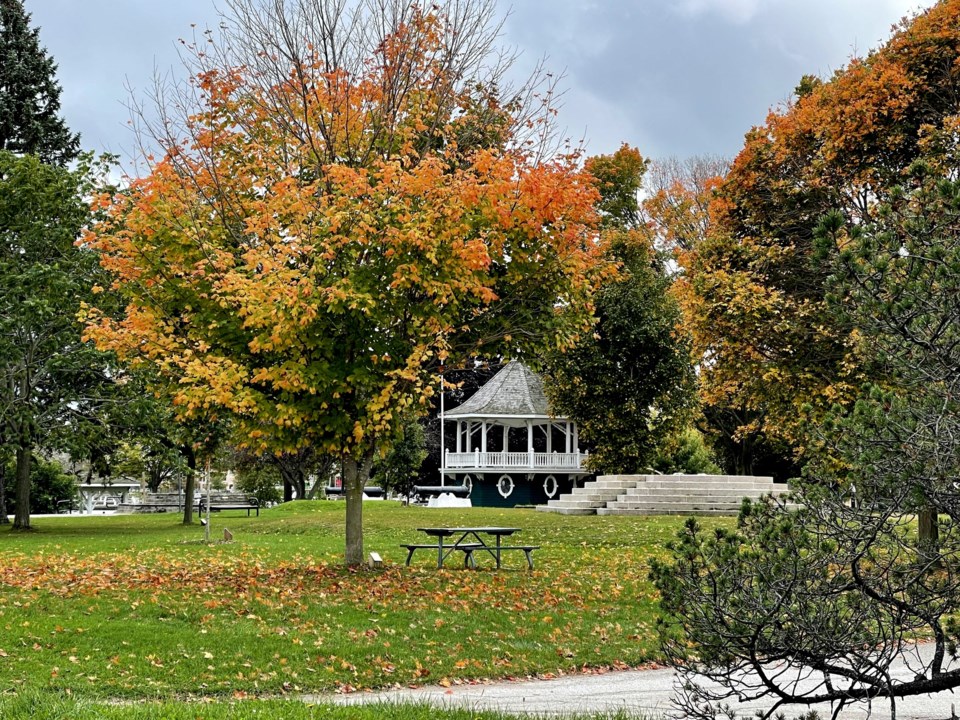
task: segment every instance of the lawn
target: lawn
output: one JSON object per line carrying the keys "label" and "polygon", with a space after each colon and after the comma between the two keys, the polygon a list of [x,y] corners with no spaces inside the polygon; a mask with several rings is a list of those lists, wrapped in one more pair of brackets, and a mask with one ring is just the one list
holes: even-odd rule
{"label": "lawn", "polygon": [[[267,697],[427,683],[460,683],[482,678],[541,676],[610,667],[634,667],[656,660],[654,591],[647,578],[649,558],[664,555],[664,546],[683,520],[676,518],[561,516],[524,509],[427,509],[380,501],[365,504],[365,548],[384,557],[383,571],[342,569],[343,502],[318,501],[290,503],[249,519],[241,512],[214,514],[212,536],[221,538],[224,526],[234,533],[232,543],[203,544],[203,527],[183,527],[174,515],[38,519],[35,533],[0,532],[0,681],[5,692],[23,697],[54,692],[73,701]],[[521,526],[521,542],[539,545],[534,573],[526,571],[522,553],[507,555],[509,567],[497,572],[480,557],[477,571],[452,566],[439,572],[429,554],[417,555],[408,569],[399,543],[417,541],[417,526],[447,524]]]}

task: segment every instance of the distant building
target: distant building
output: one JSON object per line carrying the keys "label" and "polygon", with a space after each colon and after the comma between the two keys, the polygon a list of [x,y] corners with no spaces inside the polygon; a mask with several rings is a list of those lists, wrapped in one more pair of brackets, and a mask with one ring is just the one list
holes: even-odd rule
{"label": "distant building", "polygon": [[456,423],[455,446],[446,448],[441,462],[442,483],[446,485],[465,485],[471,488],[470,498],[474,506],[508,506],[541,504],[570,491],[578,478],[589,474],[582,465],[587,456],[579,451],[577,424],[568,419],[554,416],[544,392],[541,378],[520,362],[514,361],[508,364],[463,404],[441,416],[441,434],[448,423]]}

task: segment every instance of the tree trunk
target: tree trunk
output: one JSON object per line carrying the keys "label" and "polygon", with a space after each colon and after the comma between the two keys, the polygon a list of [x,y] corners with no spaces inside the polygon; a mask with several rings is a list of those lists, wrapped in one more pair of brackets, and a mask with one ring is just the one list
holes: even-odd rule
{"label": "tree trunk", "polygon": [[285,478],[283,478],[283,503],[291,502],[293,498],[293,489],[291,483]]}
{"label": "tree trunk", "polygon": [[6,463],[1,454],[0,457],[0,525],[11,524],[8,516],[6,498]]}
{"label": "tree trunk", "polygon": [[315,467],[316,475],[310,488],[308,489],[306,499],[315,499],[322,488],[326,487],[328,481],[335,462],[331,456],[327,456]]}
{"label": "tree trunk", "polygon": [[364,558],[362,518],[363,490],[369,478],[369,474],[372,467],[374,454],[372,450],[367,452],[359,464],[353,457],[345,456],[342,463],[344,496],[346,500],[346,524],[345,565],[350,566],[357,566],[363,563]]}
{"label": "tree trunk", "polygon": [[22,445],[17,447],[16,456],[16,475],[15,514],[13,526],[13,530],[30,530],[30,474],[32,455],[32,447]]}
{"label": "tree trunk", "polygon": [[180,449],[187,461],[188,470],[186,476],[186,480],[184,488],[184,504],[183,525],[191,525],[193,521],[193,510],[196,481],[197,460],[195,451],[192,446],[186,445]]}
{"label": "tree trunk", "polygon": [[928,562],[937,562],[939,553],[939,538],[938,515],[936,509],[929,507],[923,507],[918,512],[918,542],[921,556]]}

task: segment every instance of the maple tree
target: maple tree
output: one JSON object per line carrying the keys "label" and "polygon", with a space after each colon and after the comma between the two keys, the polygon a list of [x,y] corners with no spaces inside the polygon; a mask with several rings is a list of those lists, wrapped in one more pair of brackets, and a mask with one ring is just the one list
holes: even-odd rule
{"label": "maple tree", "polygon": [[541,144],[526,144],[523,127],[545,136],[520,101],[497,90],[496,77],[486,76],[497,30],[490,2],[442,3],[425,8],[403,2],[261,4],[235,0],[221,40],[196,50],[195,105],[177,125],[162,122],[155,135],[165,151],[146,177],[133,181],[126,191],[96,201],[109,215],[84,240],[98,250],[128,306],[117,319],[90,306],[87,315],[89,337],[135,365],[148,365],[165,378],[179,417],[230,415],[242,446],[291,453],[307,446],[342,457],[346,504],[346,563],[363,562],[361,495],[376,455],[393,441],[409,413],[427,411],[439,367],[480,353],[521,355],[544,344],[567,346],[590,322],[593,285],[604,268],[595,231],[594,188],[572,154],[540,159]]}
{"label": "maple tree", "polygon": [[945,0],[902,22],[885,45],[836,72],[831,79],[803,78],[794,101],[750,132],[710,208],[712,231],[694,250],[681,256],[684,272],[678,287],[697,355],[705,357],[703,377],[705,397],[711,404],[743,407],[747,432],[758,430],[786,442],[800,453],[816,438],[809,432],[835,403],[851,404],[865,375],[862,362],[851,353],[850,326],[824,303],[825,284],[832,271],[830,258],[814,258],[814,231],[821,217],[835,210],[857,222],[868,222],[916,158],[929,152],[921,139],[930,132],[954,127],[956,111],[954,96],[960,82],[957,60],[960,1]]}

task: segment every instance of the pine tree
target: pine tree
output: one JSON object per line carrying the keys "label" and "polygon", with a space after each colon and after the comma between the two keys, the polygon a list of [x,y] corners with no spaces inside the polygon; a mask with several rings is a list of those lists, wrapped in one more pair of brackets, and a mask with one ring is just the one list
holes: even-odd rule
{"label": "pine tree", "polygon": [[61,88],[55,77],[57,66],[40,44],[38,28],[30,29],[30,15],[25,11],[22,0],[0,0],[0,148],[19,154],[34,154],[45,162],[57,165],[63,165],[76,158],[79,151],[79,135],[71,133],[60,114],[60,98]]}

